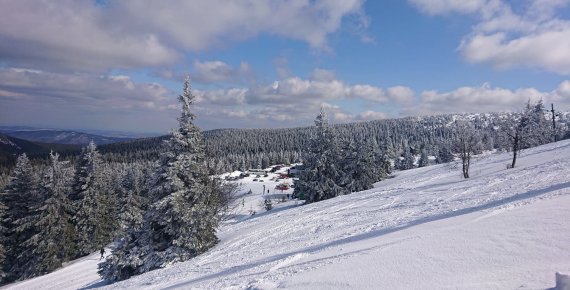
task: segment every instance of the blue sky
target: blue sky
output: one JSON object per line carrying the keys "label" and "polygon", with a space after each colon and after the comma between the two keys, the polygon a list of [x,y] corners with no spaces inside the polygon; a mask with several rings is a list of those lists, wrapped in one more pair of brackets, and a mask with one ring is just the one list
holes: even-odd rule
{"label": "blue sky", "polygon": [[64,128],[78,128],[163,133],[176,126],[178,111],[176,96],[181,90],[184,75],[192,76],[196,103],[197,123],[204,129],[236,127],[241,128],[261,128],[309,126],[321,107],[326,109],[333,123],[340,123],[409,116],[469,112],[511,111],[520,109],[527,100],[541,98],[563,110],[570,110],[570,0],[394,0],[372,1],[357,0],[229,1],[216,0],[140,1],[7,0],[0,2],[0,125],[24,125]]}

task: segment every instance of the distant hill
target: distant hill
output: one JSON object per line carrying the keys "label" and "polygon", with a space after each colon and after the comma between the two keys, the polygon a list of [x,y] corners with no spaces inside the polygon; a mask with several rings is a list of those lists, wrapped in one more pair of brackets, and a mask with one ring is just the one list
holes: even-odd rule
{"label": "distant hill", "polygon": [[26,140],[6,135],[0,134],[0,170],[11,167],[15,162],[18,155],[25,153],[31,157],[39,157],[46,156],[52,150],[61,154],[62,155],[76,154],[80,151],[81,147],[80,145],[70,144],[55,144],[36,142]]}
{"label": "distant hill", "polygon": [[2,155],[17,155],[21,154],[25,152],[29,154],[33,152],[44,152],[45,148],[41,146],[30,141],[25,140],[5,135],[0,135],[0,151]]}
{"label": "distant hill", "polygon": [[65,130],[56,130],[46,129],[44,130],[1,130],[2,133],[13,137],[30,141],[49,143],[62,144],[85,145],[92,141],[98,145],[109,144],[129,140],[132,138],[118,137],[109,137],[98,135],[81,132]]}

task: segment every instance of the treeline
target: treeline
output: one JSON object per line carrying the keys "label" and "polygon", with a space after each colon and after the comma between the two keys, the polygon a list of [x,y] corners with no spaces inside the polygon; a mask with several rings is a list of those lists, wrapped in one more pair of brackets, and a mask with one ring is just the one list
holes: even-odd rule
{"label": "treeline", "polygon": [[[389,175],[392,167],[389,155],[395,153],[392,139],[385,135],[384,142],[379,144],[376,138],[355,140],[342,134],[342,130],[329,126],[325,113],[322,109],[315,121],[315,127],[303,156],[303,165],[294,194],[302,197],[309,203],[316,202],[372,188],[374,183],[383,179]],[[562,131],[556,131],[545,117],[543,102],[539,101],[533,104],[529,101],[522,113],[509,115],[498,122],[489,122],[491,119],[471,118],[456,118],[449,126],[439,127],[431,127],[430,131],[440,131],[442,136],[448,134],[448,144],[428,133],[422,137],[424,131],[418,130],[421,143],[419,160],[416,162],[414,147],[404,143],[399,149],[403,152],[395,155],[394,164],[397,169],[404,170],[424,166],[430,163],[428,152],[437,155],[436,162],[441,163],[451,162],[457,157],[461,160],[463,177],[468,178],[472,158],[484,150],[501,149],[512,152],[513,159],[506,169],[515,168],[517,156],[521,150],[559,140]],[[567,127],[564,135],[568,136]],[[418,127],[406,128],[412,130]]]}
{"label": "treeline", "polygon": [[[479,114],[446,115],[380,120],[358,123],[331,125],[331,127],[340,138],[358,143],[362,140],[372,140],[386,147],[387,153],[396,163],[396,167],[406,169],[410,167],[409,162],[400,164],[397,159],[401,157],[407,160],[413,156],[435,156],[454,151],[452,141],[459,135],[454,125],[457,120],[463,120],[471,124],[480,135],[482,150],[503,149],[508,147],[508,141],[499,129],[507,125],[510,120],[518,119],[521,113],[488,113]],[[205,149],[211,171],[218,173],[255,168],[265,168],[272,164],[301,162],[303,153],[308,147],[311,137],[315,131],[315,127],[302,127],[285,129],[218,129],[204,132]],[[163,142],[168,136],[161,136],[98,146],[105,161],[113,163],[129,163],[141,161],[158,160]],[[567,125],[569,121],[568,114],[560,114],[557,118],[556,140],[561,140],[569,137]],[[0,182],[5,179],[15,161],[14,159],[0,173]],[[29,156],[34,163],[37,158],[47,162],[46,152],[42,155]]]}
{"label": "treeline", "polygon": [[[364,140],[372,141],[384,147],[391,159],[396,159],[422,155],[437,156],[454,151],[453,141],[460,133],[454,125],[457,120],[464,120],[471,124],[478,133],[481,140],[481,150],[488,150],[508,148],[508,141],[499,129],[507,126],[509,121],[519,118],[522,113],[489,113],[481,114],[445,115],[421,117],[411,117],[400,119],[379,120],[359,123],[329,125],[340,139],[349,140],[357,144]],[[204,132],[206,153],[209,158],[209,167],[216,173],[253,168],[265,168],[272,164],[293,163],[302,161],[302,156],[316,130],[315,126],[284,129],[223,129]],[[161,138],[150,138],[145,140],[101,146],[101,150],[110,161],[115,160],[125,162],[140,160],[157,160]],[[563,114],[557,118],[557,141],[568,137],[568,116]],[[401,164],[397,161],[396,168],[409,169],[409,164]]]}

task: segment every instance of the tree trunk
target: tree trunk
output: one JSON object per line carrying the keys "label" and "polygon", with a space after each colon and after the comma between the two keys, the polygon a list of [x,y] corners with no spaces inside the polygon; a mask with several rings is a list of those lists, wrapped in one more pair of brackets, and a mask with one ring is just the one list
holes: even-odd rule
{"label": "tree trunk", "polygon": [[464,161],[463,168],[463,174],[464,178],[469,178],[468,166],[467,166],[465,162]]}
{"label": "tree trunk", "polygon": [[462,161],[462,169],[464,178],[469,178],[469,159],[470,159],[468,154],[464,153],[463,152]]}
{"label": "tree trunk", "polygon": [[516,163],[517,154],[519,150],[519,145],[520,137],[518,133],[519,132],[517,132],[513,141],[513,156],[512,163],[510,168],[514,168]]}

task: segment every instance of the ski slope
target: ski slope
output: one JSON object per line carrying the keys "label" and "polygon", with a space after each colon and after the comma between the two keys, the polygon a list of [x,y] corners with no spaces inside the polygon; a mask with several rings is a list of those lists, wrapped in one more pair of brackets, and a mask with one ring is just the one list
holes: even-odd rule
{"label": "ski slope", "polygon": [[461,179],[460,169],[447,164],[427,167],[395,173],[394,178],[377,183],[374,189],[300,207],[296,201],[276,202],[273,210],[266,212],[262,209],[262,188],[264,184],[272,190],[276,183],[272,181],[254,182],[249,178],[244,181],[242,192],[251,188],[253,193],[243,195],[234,218],[224,223],[219,231],[220,243],[210,251],[193,259],[107,286],[96,275],[97,256],[89,257],[48,275],[10,285],[8,289],[273,289],[281,288],[292,289],[545,289],[554,287],[555,271],[570,272],[570,141],[563,141],[523,151],[515,169],[506,170],[511,154],[495,154],[478,157],[472,164],[470,180]]}

